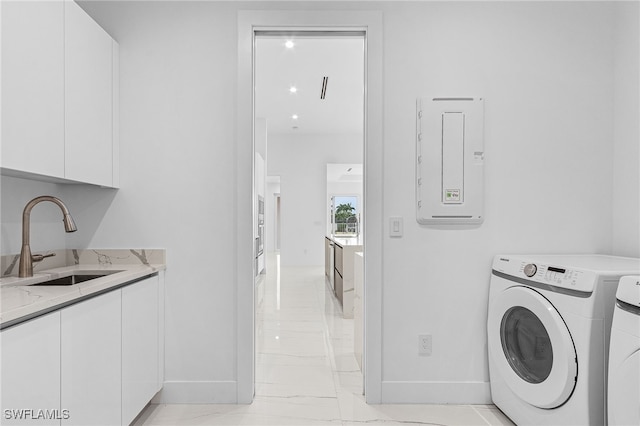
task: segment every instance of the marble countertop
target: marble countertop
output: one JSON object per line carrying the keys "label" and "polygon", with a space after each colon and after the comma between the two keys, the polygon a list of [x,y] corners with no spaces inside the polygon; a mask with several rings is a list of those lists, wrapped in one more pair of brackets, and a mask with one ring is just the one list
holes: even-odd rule
{"label": "marble countertop", "polygon": [[345,237],[333,235],[326,236],[342,247],[347,246],[358,246],[363,245],[363,240],[362,235]]}
{"label": "marble countertop", "polygon": [[[126,283],[149,276],[166,269],[165,263],[146,263],[130,264],[106,263],[102,262],[78,264],[54,268],[37,272],[33,277],[23,278],[12,276],[0,278],[0,328],[4,328],[45,313],[56,310],[80,300],[114,289]],[[82,274],[107,272],[105,271],[116,271],[105,276],[73,285],[51,286],[34,286],[30,285],[78,273]]]}

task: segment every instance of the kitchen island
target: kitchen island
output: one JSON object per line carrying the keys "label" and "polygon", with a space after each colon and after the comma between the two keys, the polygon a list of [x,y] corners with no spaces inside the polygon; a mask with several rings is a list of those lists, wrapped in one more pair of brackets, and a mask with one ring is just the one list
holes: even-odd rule
{"label": "kitchen island", "polygon": [[[333,249],[333,257],[327,251],[325,270],[330,280],[332,279],[334,293],[342,305],[344,318],[353,318],[354,304],[354,260],[355,252],[363,252],[363,245],[362,236],[344,236],[335,234],[326,236],[326,244]],[[329,265],[332,260],[333,268]]]}

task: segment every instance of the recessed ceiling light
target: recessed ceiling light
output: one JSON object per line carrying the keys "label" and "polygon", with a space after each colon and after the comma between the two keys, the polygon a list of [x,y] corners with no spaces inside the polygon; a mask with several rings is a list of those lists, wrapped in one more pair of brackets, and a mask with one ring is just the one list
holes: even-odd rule
{"label": "recessed ceiling light", "polygon": [[290,40],[288,40],[287,42],[286,40],[285,46],[286,48],[291,49],[294,47],[294,42]]}
{"label": "recessed ceiling light", "polygon": [[291,86],[289,90],[291,93],[295,93],[297,92],[297,88],[295,86]]}
{"label": "recessed ceiling light", "polygon": [[298,118],[298,115],[297,114],[293,114],[291,118],[295,120],[299,119]]}

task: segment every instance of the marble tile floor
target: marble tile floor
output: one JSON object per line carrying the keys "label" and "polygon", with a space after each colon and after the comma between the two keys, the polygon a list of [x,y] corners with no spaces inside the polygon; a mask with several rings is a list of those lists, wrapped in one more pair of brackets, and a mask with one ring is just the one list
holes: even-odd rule
{"label": "marble tile floor", "polygon": [[215,404],[208,405],[166,404],[150,404],[135,422],[135,426],[150,425],[250,425],[254,426],[281,425],[513,425],[496,407],[488,405],[367,405],[363,395],[363,378],[353,354],[353,319],[343,319],[341,307],[326,282],[323,267],[279,267],[279,255],[270,252],[267,259],[267,275],[259,285],[264,285],[263,296],[256,299],[256,377],[254,402],[249,405]]}

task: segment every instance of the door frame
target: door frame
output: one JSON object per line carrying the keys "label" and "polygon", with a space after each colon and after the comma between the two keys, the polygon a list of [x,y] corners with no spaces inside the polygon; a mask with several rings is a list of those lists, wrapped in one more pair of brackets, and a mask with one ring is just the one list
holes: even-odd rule
{"label": "door frame", "polygon": [[383,62],[382,13],[378,11],[323,10],[319,11],[284,10],[278,11],[248,10],[238,12],[237,128],[236,141],[236,210],[237,214],[236,229],[237,236],[236,255],[236,299],[237,307],[236,330],[236,390],[238,403],[251,403],[254,395],[255,359],[255,264],[253,227],[255,207],[254,168],[254,54],[255,31],[260,30],[290,30],[365,31],[364,180],[363,197],[367,225],[363,236],[365,257],[364,326],[364,361],[365,395],[367,403],[381,403],[382,365],[382,255],[384,226],[383,221],[383,101]]}
{"label": "door frame", "polygon": [[281,193],[279,192],[273,194],[274,198],[274,251],[280,252],[281,238]]}

